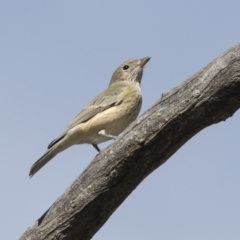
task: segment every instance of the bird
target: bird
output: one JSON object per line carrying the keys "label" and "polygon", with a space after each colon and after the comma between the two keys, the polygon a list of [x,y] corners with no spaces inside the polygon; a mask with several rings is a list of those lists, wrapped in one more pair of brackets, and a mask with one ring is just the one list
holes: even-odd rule
{"label": "bird", "polygon": [[29,176],[31,177],[37,172],[54,157],[59,153],[76,144],[91,144],[99,153],[100,151],[98,144],[112,139],[116,140],[117,136],[132,122],[138,117],[142,103],[142,95],[140,86],[144,67],[151,57],[146,57],[141,59],[133,59],[123,62],[114,72],[111,78],[108,88],[95,97],[70,123],[62,133],[48,145],[47,151],[31,166]]}

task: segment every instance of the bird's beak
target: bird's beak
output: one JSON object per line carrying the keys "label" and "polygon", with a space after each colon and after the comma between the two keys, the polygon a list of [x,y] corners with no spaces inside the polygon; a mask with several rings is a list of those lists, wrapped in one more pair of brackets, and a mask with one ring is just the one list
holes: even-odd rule
{"label": "bird's beak", "polygon": [[140,59],[139,67],[140,66],[143,68],[150,59],[150,57],[146,57],[142,59]]}

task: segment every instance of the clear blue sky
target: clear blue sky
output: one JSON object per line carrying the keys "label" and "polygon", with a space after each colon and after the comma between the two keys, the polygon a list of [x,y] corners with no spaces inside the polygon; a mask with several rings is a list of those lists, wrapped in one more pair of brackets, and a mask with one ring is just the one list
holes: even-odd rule
{"label": "clear blue sky", "polygon": [[[239,24],[240,20],[240,1],[205,1],[165,1],[150,0],[140,1],[45,1],[6,1],[2,0],[0,4],[0,105],[1,113],[0,124],[1,128],[0,173],[1,205],[0,223],[1,229],[1,239],[8,240],[18,239],[27,228],[34,223],[79,175],[95,156],[96,150],[89,145],[74,146],[56,157],[30,180],[28,176],[29,167],[44,153],[49,142],[59,135],[76,114],[99,92],[106,88],[113,72],[120,63],[130,58],[152,57],[145,70],[142,82],[143,103],[141,114],[159,99],[162,93],[169,90],[183,81],[240,40]],[[198,134],[187,143],[168,161],[143,181],[135,191],[131,194],[93,238],[95,240],[149,239],[184,240],[240,239],[240,187],[239,130],[240,115],[238,111],[233,117],[224,122],[209,127]],[[103,149],[112,142],[100,145]]]}

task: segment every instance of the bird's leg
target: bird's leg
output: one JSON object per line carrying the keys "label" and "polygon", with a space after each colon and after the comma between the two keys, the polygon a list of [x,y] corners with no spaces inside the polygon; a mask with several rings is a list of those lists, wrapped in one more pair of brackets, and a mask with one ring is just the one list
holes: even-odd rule
{"label": "bird's leg", "polygon": [[97,133],[101,136],[110,138],[116,140],[117,138],[117,136],[106,134],[105,130],[102,130]]}
{"label": "bird's leg", "polygon": [[99,152],[100,152],[100,150],[97,144],[92,144],[93,147]]}
{"label": "bird's leg", "polygon": [[[108,137],[108,138],[116,140],[117,138],[117,136],[106,134],[105,130],[102,130],[98,132],[99,135],[104,137]],[[92,145],[99,153],[101,151],[98,146],[97,144],[92,144]]]}

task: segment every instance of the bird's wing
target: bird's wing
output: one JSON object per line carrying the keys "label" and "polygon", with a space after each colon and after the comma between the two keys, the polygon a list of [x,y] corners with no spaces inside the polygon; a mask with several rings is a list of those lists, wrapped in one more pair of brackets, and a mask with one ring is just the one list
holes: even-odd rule
{"label": "bird's wing", "polygon": [[125,88],[127,87],[126,84],[118,83],[111,86],[110,86],[96,97],[78,114],[67,127],[67,131],[68,130],[76,126],[81,123],[85,122],[93,117],[97,114],[107,109],[119,104],[122,100],[120,97],[121,93],[124,92]]}
{"label": "bird's wing", "polygon": [[122,100],[120,96],[124,91],[127,86],[126,84],[119,82],[121,83],[116,83],[110,86],[96,97],[78,114],[67,127],[63,133],[55,139],[48,145],[48,149],[52,147],[57,143],[64,138],[68,131],[69,130],[74,127],[81,123],[85,122],[93,117],[97,114],[109,108],[119,104]]}

